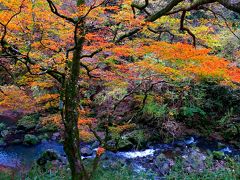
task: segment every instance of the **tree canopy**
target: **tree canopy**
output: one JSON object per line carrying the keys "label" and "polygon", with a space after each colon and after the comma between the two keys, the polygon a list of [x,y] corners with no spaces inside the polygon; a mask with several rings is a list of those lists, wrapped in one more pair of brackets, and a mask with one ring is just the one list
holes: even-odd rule
{"label": "tree canopy", "polygon": [[[131,128],[141,117],[144,113],[153,115],[157,118],[163,118],[162,114],[159,109],[164,110],[165,104],[160,92],[177,91],[182,94],[175,98],[183,100],[184,92],[188,92],[192,83],[198,84],[204,82],[228,86],[234,89],[240,85],[240,75],[239,62],[235,61],[240,57],[239,39],[240,39],[239,22],[240,4],[239,0],[155,0],[122,0],[118,1],[104,0],[79,0],[75,1],[67,0],[0,0],[0,70],[1,76],[0,85],[0,112],[9,109],[21,110],[26,113],[43,112],[53,108],[56,115],[49,117],[57,121],[61,121],[64,128],[64,148],[69,161],[73,179],[89,179],[94,171],[102,153],[108,148],[107,142],[109,133],[109,127],[116,123],[129,125],[120,126],[120,130]],[[84,167],[78,145],[82,136],[86,136],[85,132],[78,131],[85,125],[95,137],[99,140],[101,145],[93,165],[93,169],[89,173]],[[104,138],[98,135],[94,129],[97,124],[104,124]],[[173,109],[181,109],[172,96],[168,105]],[[172,119],[174,112],[170,110],[164,118]],[[234,43],[226,43],[227,39],[233,39]],[[176,88],[175,84],[182,84],[180,89]],[[194,109],[201,115],[203,111]]]}

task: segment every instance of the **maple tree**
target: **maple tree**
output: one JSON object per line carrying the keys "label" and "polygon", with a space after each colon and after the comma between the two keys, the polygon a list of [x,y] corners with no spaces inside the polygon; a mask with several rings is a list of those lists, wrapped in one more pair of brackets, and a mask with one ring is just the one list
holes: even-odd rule
{"label": "maple tree", "polygon": [[[74,1],[67,0],[63,1],[41,0],[37,1],[21,0],[15,1],[11,0],[5,1],[0,0],[1,45],[0,64],[13,79],[14,84],[42,89],[57,88],[57,93],[45,93],[37,97],[34,102],[20,89],[14,88],[6,90],[1,87],[1,105],[10,108],[14,106],[18,108],[22,103],[16,103],[14,96],[22,96],[26,110],[38,104],[43,109],[52,106],[59,107],[64,128],[64,149],[67,155],[71,170],[73,179],[89,179],[96,168],[100,158],[106,147],[106,143],[90,128],[96,119],[87,117],[88,109],[83,108],[81,104],[89,104],[93,99],[102,105],[103,110],[101,116],[107,119],[106,126],[111,125],[111,121],[120,118],[122,103],[138,91],[142,91],[145,96],[139,98],[143,105],[138,109],[143,110],[149,92],[157,85],[161,84],[170,79],[177,81],[190,77],[195,80],[214,78],[221,83],[233,84],[240,82],[240,70],[234,65],[221,58],[209,55],[210,50],[206,48],[196,49],[185,43],[176,43],[172,44],[155,40],[155,34],[161,35],[164,31],[173,37],[178,32],[171,32],[165,27],[161,28],[169,19],[173,19],[171,28],[177,28],[187,33],[192,37],[194,46],[198,45],[195,34],[207,33],[214,30],[207,28],[199,28],[193,33],[185,24],[186,13],[193,10],[208,10],[208,4],[218,2],[232,11],[239,13],[239,3],[232,3],[226,0],[204,0],[188,2],[181,0],[166,1],[164,6],[160,11],[154,6],[157,2],[151,2],[147,0],[133,3],[129,0],[115,2],[101,0],[89,1],[80,0]],[[89,127],[100,142],[103,147],[99,147],[92,171],[88,173],[84,166],[79,149],[81,135],[86,136],[85,131],[79,132],[79,125]],[[103,85],[108,88],[102,95],[98,90],[90,97],[82,98],[83,94],[93,86],[98,86],[99,84]],[[17,78],[10,72],[16,72],[24,69],[21,77]],[[119,131],[132,127],[132,125],[118,126]],[[126,40],[137,34],[141,37],[134,40]],[[59,121],[59,117],[54,116],[54,120]],[[180,27],[175,26],[177,21]],[[108,104],[107,109],[103,104]],[[167,15],[167,19],[161,18]],[[205,42],[207,38],[200,40]],[[179,15],[174,18],[174,14]],[[106,129],[106,137],[108,133]]]}

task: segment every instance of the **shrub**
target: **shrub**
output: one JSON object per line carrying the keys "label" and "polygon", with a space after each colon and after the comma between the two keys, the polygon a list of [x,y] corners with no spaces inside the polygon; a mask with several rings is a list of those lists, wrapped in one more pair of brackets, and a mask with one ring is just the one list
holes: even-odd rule
{"label": "shrub", "polygon": [[34,145],[38,143],[39,141],[39,140],[35,135],[27,134],[24,136],[24,144],[29,145]]}
{"label": "shrub", "polygon": [[23,128],[28,130],[31,129],[35,128],[37,124],[39,119],[39,115],[37,114],[32,114],[34,115],[29,115],[25,116],[22,118],[17,122],[17,125],[19,128],[23,127]]}
{"label": "shrub", "polygon": [[209,161],[208,164],[209,165],[204,171],[198,172],[186,172],[181,161],[179,159],[170,172],[169,175],[166,176],[166,179],[171,180],[179,179],[188,180],[232,180],[239,179],[240,177],[240,163],[238,162],[236,162],[232,159],[228,157],[224,168],[222,168],[214,169],[212,161],[213,161],[212,156],[210,156],[208,160]]}

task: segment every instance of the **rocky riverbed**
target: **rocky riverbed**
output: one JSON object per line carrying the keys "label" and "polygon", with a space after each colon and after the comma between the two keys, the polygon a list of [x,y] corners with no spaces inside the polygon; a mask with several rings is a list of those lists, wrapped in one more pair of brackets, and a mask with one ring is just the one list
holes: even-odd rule
{"label": "rocky riverbed", "polygon": [[[119,166],[127,165],[131,167],[136,171],[151,171],[161,176],[168,174],[171,169],[176,163],[177,159],[181,159],[187,171],[191,172],[198,171],[203,171],[206,167],[207,159],[210,152],[214,157],[214,164],[215,168],[224,168],[224,158],[228,155],[237,159],[240,154],[240,150],[216,141],[206,141],[206,139],[199,137],[190,137],[185,139],[166,144],[162,144],[162,143],[150,145],[145,149],[137,151],[138,150],[122,151],[115,152],[107,151],[102,157],[102,166],[105,168],[116,168]],[[44,141],[36,145],[31,146],[19,145],[12,145],[0,148],[0,164],[6,166],[17,168],[22,166],[29,167],[43,155],[45,151],[53,152],[55,159],[50,159],[47,156],[46,160],[53,160],[62,165],[66,165],[67,161],[62,144],[56,141],[50,140],[48,141]],[[83,159],[89,159],[94,157],[97,143],[95,141],[94,143],[84,144],[81,150]]]}
{"label": "rocky riverbed", "polygon": [[[141,142],[144,146],[139,147],[132,143],[139,140],[134,139],[140,131],[133,130],[133,132],[124,135],[121,148],[114,152],[110,151],[106,151],[102,157],[101,166],[108,169],[117,169],[122,166],[127,166],[138,172],[151,172],[155,174],[159,177],[163,177],[168,174],[173,166],[180,160],[187,172],[203,171],[206,167],[210,156],[212,156],[213,170],[215,169],[224,168],[226,156],[230,156],[239,162],[240,149],[229,144],[217,140],[209,139],[197,136],[189,136],[179,140],[175,140],[169,143],[163,143],[161,140],[147,143]],[[49,161],[56,163],[61,167],[67,165],[67,159],[65,155],[61,141],[61,133],[57,132],[55,127],[51,124],[47,129],[34,122],[38,117],[26,116],[18,121],[6,121],[6,116],[4,116],[4,121],[0,121],[0,131],[1,135],[0,148],[0,164],[4,167],[10,167],[16,169],[21,168],[28,169],[36,162],[41,165]],[[80,144],[82,156],[85,160],[94,158],[96,149],[99,145],[98,141],[87,142]],[[141,150],[135,150],[137,148]]]}

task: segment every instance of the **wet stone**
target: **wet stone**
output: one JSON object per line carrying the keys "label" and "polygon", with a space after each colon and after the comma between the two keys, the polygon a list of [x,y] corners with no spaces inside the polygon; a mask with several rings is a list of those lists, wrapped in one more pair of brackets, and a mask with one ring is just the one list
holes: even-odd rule
{"label": "wet stone", "polygon": [[85,147],[81,148],[81,155],[84,156],[91,156],[93,154],[93,150],[88,147]]}

